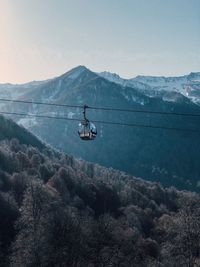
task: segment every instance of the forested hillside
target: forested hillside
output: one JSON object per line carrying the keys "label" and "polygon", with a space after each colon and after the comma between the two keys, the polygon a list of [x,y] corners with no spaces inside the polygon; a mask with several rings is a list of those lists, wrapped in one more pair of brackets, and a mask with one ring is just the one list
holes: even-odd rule
{"label": "forested hillside", "polygon": [[2,116],[0,116],[0,140],[16,138],[22,143],[24,144],[28,144],[36,147],[41,150],[41,149],[45,147],[45,144],[36,137],[34,135],[24,128],[20,126],[19,126],[11,120],[7,119]]}
{"label": "forested hillside", "polygon": [[48,148],[29,145],[28,140],[24,141],[9,136],[0,142],[0,267],[37,267],[72,266],[81,267],[85,266],[96,267],[116,266],[121,267],[154,267],[163,266],[167,267],[188,266],[199,266],[200,220],[200,200],[198,194],[178,191],[174,188],[163,189],[159,184],[144,181],[117,171],[82,161],[76,160],[70,156],[56,152]]}

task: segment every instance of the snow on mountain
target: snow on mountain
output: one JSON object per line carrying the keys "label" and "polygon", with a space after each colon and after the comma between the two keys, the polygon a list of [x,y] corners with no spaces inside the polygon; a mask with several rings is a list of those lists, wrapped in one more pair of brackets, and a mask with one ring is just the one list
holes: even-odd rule
{"label": "snow on mountain", "polygon": [[[160,98],[165,101],[172,102],[183,101],[186,99],[200,105],[200,72],[192,72],[188,75],[178,77],[150,76],[144,76],[140,75],[134,78],[129,79],[125,79],[116,74],[105,71],[100,73],[95,73],[91,71],[84,66],[78,66],[58,77],[43,81],[35,81],[23,84],[0,84],[0,88],[1,98],[17,99],[30,98],[30,94],[33,99],[49,102],[56,101],[62,101],[63,97],[68,90],[73,91],[73,87],[81,86],[90,79],[98,75],[108,81],[121,85],[121,93],[127,101],[134,101],[143,105],[144,101],[135,96],[136,91],[152,98]],[[133,88],[132,96],[123,91],[126,87]],[[78,103],[82,103],[81,97],[77,96]],[[3,101],[0,105],[4,105]],[[186,97],[184,99],[180,96]]]}
{"label": "snow on mountain", "polygon": [[[157,130],[144,127],[117,127],[101,124],[97,125],[99,138],[89,145],[79,140],[77,132],[78,122],[19,116],[12,116],[13,119],[54,147],[83,159],[128,172],[147,179],[155,179],[167,185],[177,184],[186,188],[187,178],[192,176],[194,188],[199,178],[199,167],[200,141],[198,135],[191,135],[184,132],[169,132],[163,129]],[[183,113],[200,114],[200,107],[190,102],[200,98],[200,92],[199,73],[192,73],[186,76],[169,78],[162,77],[138,76],[132,79],[124,79],[116,74],[105,72],[98,75],[85,67],[79,66],[58,77],[42,82],[35,82],[22,85],[0,85],[0,98],[4,98],[3,92],[9,94],[8,98],[41,102],[47,102],[71,105],[85,105],[99,107],[105,107],[140,110]],[[173,128],[199,129],[199,121],[196,117],[186,118],[182,116],[166,116],[137,112],[123,112],[117,113],[113,111],[95,110],[89,109],[87,115],[91,121],[105,121],[145,125],[154,125]],[[2,101],[1,111],[17,112],[27,114],[34,114],[82,120],[83,116],[81,109],[42,105],[14,103],[6,103]],[[167,173],[161,172],[165,168]],[[174,180],[174,173],[178,177]]]}
{"label": "snow on mountain", "polygon": [[97,74],[106,79],[112,82],[118,83],[119,84],[123,86],[126,86],[126,82],[127,80],[120,77],[118,74],[112,73],[105,71],[104,72],[98,73]]}
{"label": "snow on mountain", "polygon": [[[152,95],[152,91],[151,93],[152,88],[148,85],[144,83],[137,81],[136,81],[129,79],[124,79],[122,78],[118,75],[114,73],[107,72],[105,71],[106,72],[97,73],[98,75],[111,82],[117,83],[118,84],[125,88],[126,87],[130,87],[138,90],[146,95],[151,97]],[[128,95],[124,92],[122,92],[122,94],[125,98],[128,101],[132,101],[144,105],[145,101],[141,98],[137,97],[133,95],[130,96]]]}
{"label": "snow on mountain", "polygon": [[200,72],[193,72],[188,75],[178,77],[150,76],[138,76],[134,78],[128,79],[123,79],[118,75],[114,73],[106,72],[97,73],[98,75],[110,81],[121,85],[124,87],[131,87],[137,89],[142,92],[151,97],[162,97],[164,101],[177,101],[167,94],[166,93],[172,92],[176,92],[184,96],[189,99],[196,104],[200,104]]}
{"label": "snow on mountain", "polygon": [[75,68],[74,68],[70,71],[63,75],[67,75],[69,77],[67,78],[75,79],[86,70],[88,69],[84,66],[79,66]]}
{"label": "snow on mountain", "polygon": [[22,118],[18,120],[18,124],[28,129],[29,129],[34,126],[38,124],[37,121],[37,119],[36,118],[32,118],[28,117],[26,118]]}

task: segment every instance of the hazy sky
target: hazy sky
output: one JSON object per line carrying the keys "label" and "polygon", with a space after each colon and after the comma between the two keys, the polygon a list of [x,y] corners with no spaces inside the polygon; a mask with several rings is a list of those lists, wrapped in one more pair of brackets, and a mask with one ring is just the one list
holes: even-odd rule
{"label": "hazy sky", "polygon": [[39,80],[57,76],[78,65],[84,65],[95,71],[101,71],[106,70],[117,73],[125,77],[133,77],[139,74],[152,75],[179,75],[188,73],[192,71],[200,71],[200,0],[0,0],[0,82],[13,82],[18,83],[33,80]]}

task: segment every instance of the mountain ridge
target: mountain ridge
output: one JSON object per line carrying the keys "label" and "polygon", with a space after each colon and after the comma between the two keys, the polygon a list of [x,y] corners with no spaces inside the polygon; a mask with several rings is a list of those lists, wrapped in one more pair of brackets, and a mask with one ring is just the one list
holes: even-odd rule
{"label": "mountain ridge", "polygon": [[131,80],[143,78],[154,78],[171,79],[175,79],[179,78],[181,79],[187,77],[199,77],[200,79],[200,72],[196,71],[197,72],[190,72],[190,73],[178,76],[179,75],[174,76],[156,75],[137,75],[133,77],[129,78],[124,78],[120,75],[116,73],[108,71],[98,72],[93,71],[91,70],[87,67],[83,65],[79,65],[53,78],[49,78],[44,80],[36,80],[30,81],[23,83],[16,83],[18,84],[12,83],[0,83],[0,85],[4,86],[9,85],[9,86],[11,85],[16,86],[27,85],[31,83],[36,83],[45,82],[54,79],[59,78],[63,76],[67,75],[72,72],[80,71],[81,70],[86,70],[94,73],[98,75],[102,75],[102,76],[107,74],[124,80]]}
{"label": "mountain ridge", "polygon": [[[49,79],[42,81],[34,81],[22,84],[12,84],[8,83],[0,84],[0,89],[5,92],[5,96],[11,96],[13,92],[9,92],[14,89],[18,91],[17,95],[18,94],[23,96],[25,91],[29,91],[32,89],[36,89],[39,87],[43,88],[44,86],[53,82],[59,81],[60,85],[67,79],[71,78],[71,85],[76,78],[81,77],[81,74],[85,72],[89,76],[93,78],[97,76],[104,78],[108,81],[113,82],[120,85],[124,87],[129,87],[137,90],[148,96],[153,97],[160,97],[167,101],[167,99],[170,101],[165,95],[166,93],[169,94],[169,92],[176,92],[181,94],[192,101],[194,103],[200,105],[200,72],[191,72],[187,74],[180,76],[157,76],[139,75],[135,77],[127,79],[122,78],[117,74],[106,71],[98,73],[92,71],[88,68],[82,65],[80,65],[54,78]],[[70,86],[69,82],[66,86]],[[80,79],[80,83],[82,82]]]}
{"label": "mountain ridge", "polygon": [[164,94],[167,92],[176,92],[182,94],[196,104],[200,104],[200,72],[192,72],[187,75],[170,77],[160,76],[149,76],[139,75],[133,78],[127,79],[122,78],[118,75],[114,73],[106,72],[102,72],[97,75],[99,75],[110,81],[120,84],[125,87],[125,86],[129,86],[133,88],[136,88],[141,91],[145,94],[152,97],[159,96],[160,93]]}
{"label": "mountain ridge", "polygon": [[[87,144],[80,140],[77,133],[78,127],[77,122],[73,121],[63,121],[15,116],[11,116],[15,121],[23,125],[47,143],[60,150],[91,162],[99,163],[101,165],[114,168],[148,180],[155,180],[160,182],[166,186],[174,185],[182,189],[199,190],[200,171],[198,163],[200,143],[197,135],[190,135],[183,132],[168,131],[163,129],[157,130],[148,128],[111,126],[97,123],[98,135],[95,141]],[[99,107],[107,107],[138,110],[160,111],[166,113],[192,113],[200,114],[200,107],[185,96],[177,92],[171,91],[163,92],[161,90],[154,95],[148,95],[147,91],[136,88],[138,87],[123,86],[119,84],[111,82],[84,67],[80,66],[64,74],[34,88],[31,87],[23,90],[16,98],[23,100],[29,100],[43,102],[82,106],[86,104],[90,106]],[[89,109],[87,112],[88,119],[92,121],[105,121],[134,124],[153,125],[163,127],[197,129],[199,124],[198,119],[191,117],[158,115],[143,113],[135,113],[115,112]],[[14,103],[7,105],[1,103],[1,110],[6,111],[13,111],[21,113],[41,114],[49,116],[60,116],[68,118],[83,119],[82,108],[55,107],[42,105]],[[12,89],[9,93],[13,93]]]}

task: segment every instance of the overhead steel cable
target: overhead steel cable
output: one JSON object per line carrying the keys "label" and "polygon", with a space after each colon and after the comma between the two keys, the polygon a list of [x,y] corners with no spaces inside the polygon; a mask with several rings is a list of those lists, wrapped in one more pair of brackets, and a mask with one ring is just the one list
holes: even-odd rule
{"label": "overhead steel cable", "polygon": [[[138,113],[149,114],[162,115],[183,116],[196,117],[200,117],[200,114],[192,113],[169,112],[161,111],[142,110],[134,109],[110,108],[111,107],[101,107],[87,106],[88,109],[98,110],[107,111],[125,112]],[[36,101],[24,100],[12,99],[8,99],[0,98],[0,101],[18,103],[43,105],[50,106],[62,107],[71,108],[78,108],[83,109],[84,107],[85,106],[77,105],[64,104],[58,103],[44,102]],[[100,76],[96,76],[81,84],[73,87],[70,89],[73,90],[85,86],[91,82],[98,79],[105,79]]]}
{"label": "overhead steel cable", "polygon": [[[113,108],[107,107],[103,107],[87,106],[88,109],[96,110],[109,111],[124,112],[139,113],[148,114],[163,115],[182,116],[195,117],[199,117],[200,119],[200,114],[192,113],[184,113],[174,112],[156,111],[147,110],[129,109]],[[73,105],[57,103],[33,101],[26,100],[8,99],[0,98],[0,101],[5,102],[21,103],[26,104],[32,104],[41,105],[52,106],[70,108],[77,108],[82,109],[85,107],[81,105]]]}
{"label": "overhead steel cable", "polygon": [[[199,133],[200,135],[200,129],[194,129],[180,128],[163,126],[153,125],[138,124],[126,123],[106,121],[97,120],[93,120],[92,122],[97,123],[110,125],[123,126],[135,127],[148,128],[157,129],[170,130],[182,132],[186,132]],[[81,119],[75,118],[62,117],[56,116],[52,116],[35,114],[31,114],[14,112],[8,112],[0,111],[0,114],[9,115],[13,115],[29,117],[43,118],[50,119],[54,119],[72,121],[81,121]]]}
{"label": "overhead steel cable", "polygon": [[0,114],[7,115],[15,115],[19,116],[32,117],[40,118],[55,119],[64,120],[75,121],[79,121],[80,123],[81,119],[70,118],[66,117],[52,116],[47,115],[33,114],[26,113],[16,112],[8,112],[0,111]]}
{"label": "overhead steel cable", "polygon": [[97,110],[114,111],[123,112],[142,113],[144,113],[160,115],[172,115],[181,116],[185,116],[200,117],[200,114],[186,113],[171,112],[157,111],[144,110],[132,109],[125,109],[115,108],[99,107],[94,107],[90,106],[87,108]]}
{"label": "overhead steel cable", "polygon": [[[34,104],[41,105],[54,106],[61,107],[78,108],[83,108],[83,106],[77,105],[70,105],[58,103],[59,104],[55,103],[44,102],[36,101],[25,100],[13,99],[8,99],[0,98],[0,101],[7,102],[19,103]],[[99,79],[102,77],[98,76],[94,76],[96,77],[92,78],[88,81],[84,83],[83,83],[80,85],[72,87],[71,90],[72,90],[83,87],[84,86],[85,86],[91,82],[97,79]]]}
{"label": "overhead steel cable", "polygon": [[39,105],[54,106],[61,107],[76,108],[82,108],[84,107],[79,105],[75,105],[59,104],[54,103],[42,102],[35,101],[21,100],[5,99],[1,99],[0,97],[0,101],[7,102],[19,103],[28,104],[35,104]]}

